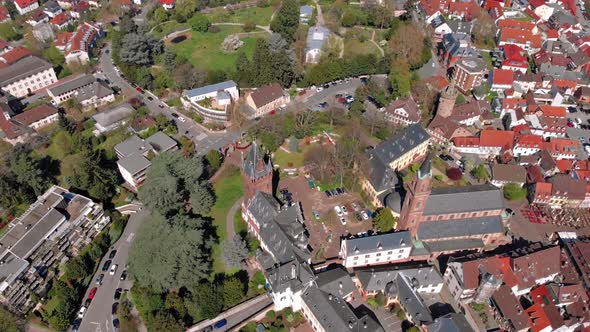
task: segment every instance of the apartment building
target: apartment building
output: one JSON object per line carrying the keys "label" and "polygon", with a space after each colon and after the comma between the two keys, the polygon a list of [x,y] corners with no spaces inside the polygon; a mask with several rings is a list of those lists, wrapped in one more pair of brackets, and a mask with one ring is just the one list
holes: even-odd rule
{"label": "apartment building", "polygon": [[341,263],[348,268],[356,268],[366,266],[388,264],[394,262],[404,261],[409,258],[412,250],[412,241],[410,232],[404,231],[370,236],[356,236],[342,239],[340,251],[339,255],[343,262]]}
{"label": "apartment building", "polygon": [[48,96],[51,97],[53,105],[59,105],[73,97],[79,90],[96,82],[96,78],[91,75],[83,75],[71,80],[59,84],[47,89]]}
{"label": "apartment building", "polygon": [[23,97],[35,91],[57,82],[57,78],[54,69],[50,63],[42,59],[35,56],[31,56],[22,59],[7,67],[0,69],[0,88],[4,91],[18,98]]}
{"label": "apartment building", "polygon": [[482,83],[484,76],[487,72],[487,65],[481,58],[467,58],[465,59],[461,59],[456,62],[453,73],[453,78],[458,89],[464,93],[469,93],[473,89]]}
{"label": "apartment building", "polygon": [[31,294],[34,293],[41,297],[45,297],[48,289],[48,283],[55,275],[55,271],[72,255],[76,255],[79,250],[90,243],[93,238],[109,224],[110,218],[104,215],[102,206],[83,196],[70,192],[63,188],[54,185],[36,200],[28,210],[9,224],[7,233],[0,238],[0,301],[14,311],[25,312],[33,305]]}
{"label": "apartment building", "polygon": [[28,13],[38,8],[39,8],[39,4],[37,0],[15,0],[14,2],[16,9],[20,15],[23,15]]}
{"label": "apartment building", "polygon": [[118,167],[121,174],[124,179],[132,188],[136,189],[142,184],[145,179],[146,171],[151,165],[151,159],[157,154],[177,149],[177,142],[162,132],[158,132],[144,140],[135,135],[115,146],[115,151],[119,160],[117,162]]}
{"label": "apartment building", "polygon": [[181,100],[185,108],[193,110],[201,115],[205,120],[214,121],[228,121],[227,111],[233,102],[238,100],[239,96],[239,91],[235,82],[233,81],[226,81],[224,82],[184,91]]}
{"label": "apartment building", "polygon": [[102,35],[102,30],[96,25],[85,22],[80,25],[75,33],[70,40],[66,48],[65,55],[66,63],[69,64],[75,63],[84,64],[88,62],[91,56],[93,48],[96,46],[96,40]]}
{"label": "apartment building", "polygon": [[37,106],[16,115],[12,119],[17,122],[28,127],[36,130],[56,122],[58,121],[59,115],[58,110],[54,107],[50,105],[46,104],[41,105]]}

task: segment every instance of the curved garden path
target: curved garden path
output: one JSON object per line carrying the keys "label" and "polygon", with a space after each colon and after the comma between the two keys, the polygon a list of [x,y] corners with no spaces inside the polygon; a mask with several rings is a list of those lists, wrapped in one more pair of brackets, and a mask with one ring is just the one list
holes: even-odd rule
{"label": "curved garden path", "polygon": [[240,209],[243,198],[243,197],[239,198],[230,209],[226,217],[226,232],[227,234],[226,239],[230,239],[234,237],[235,233],[234,224],[234,217],[238,209]]}

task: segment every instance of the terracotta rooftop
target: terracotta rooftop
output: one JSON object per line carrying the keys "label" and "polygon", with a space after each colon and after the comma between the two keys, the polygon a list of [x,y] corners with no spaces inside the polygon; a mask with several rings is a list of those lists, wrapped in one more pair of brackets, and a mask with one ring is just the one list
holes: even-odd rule
{"label": "terracotta rooftop", "polygon": [[495,68],[493,71],[492,78],[492,83],[495,85],[512,85],[514,81],[514,75],[513,71],[509,70]]}
{"label": "terracotta rooftop", "polygon": [[32,5],[32,4],[37,3],[37,0],[14,0],[17,5],[22,9]]}
{"label": "terracotta rooftop", "polygon": [[508,28],[503,28],[500,33],[500,41],[509,44],[530,45],[531,48],[536,49],[541,48],[542,44],[542,40],[540,35],[534,35],[531,31],[527,31],[518,29]]}
{"label": "terracotta rooftop", "polygon": [[24,125],[29,125],[52,115],[57,114],[58,110],[54,107],[47,104],[43,104],[45,105],[40,105],[32,108],[14,116],[13,119]]}
{"label": "terracotta rooftop", "polygon": [[496,147],[500,147],[503,149],[512,149],[514,142],[514,131],[490,130],[482,130],[480,136],[480,146]]}
{"label": "terracotta rooftop", "polygon": [[28,49],[22,46],[18,46],[0,56],[7,64],[12,64],[23,58],[27,57],[32,55],[32,52]]}

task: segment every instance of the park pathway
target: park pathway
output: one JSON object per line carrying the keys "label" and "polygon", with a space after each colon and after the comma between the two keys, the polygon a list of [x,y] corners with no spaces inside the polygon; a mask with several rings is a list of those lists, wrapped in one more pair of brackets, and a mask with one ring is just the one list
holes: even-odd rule
{"label": "park pathway", "polygon": [[240,197],[234,204],[230,209],[226,217],[226,229],[227,235],[226,239],[228,239],[228,240],[233,238],[235,234],[234,221],[234,217],[237,211],[237,210],[241,208],[241,204],[243,200],[243,197]]}
{"label": "park pathway", "polygon": [[375,29],[374,31],[373,29],[372,34],[370,41],[372,43],[378,48],[381,54],[381,56],[385,56],[385,53],[382,47],[374,40],[376,33]]}

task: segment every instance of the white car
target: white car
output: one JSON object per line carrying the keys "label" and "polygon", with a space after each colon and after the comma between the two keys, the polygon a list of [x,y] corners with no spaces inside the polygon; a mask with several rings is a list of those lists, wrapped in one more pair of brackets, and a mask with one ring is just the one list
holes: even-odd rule
{"label": "white car", "polygon": [[341,207],[343,213],[345,214],[343,215],[348,215],[348,213],[347,209],[344,205]]}
{"label": "white car", "polygon": [[114,275],[116,271],[118,266],[117,264],[113,264],[110,269],[109,273],[110,275]]}
{"label": "white car", "polygon": [[334,206],[334,209],[336,213],[339,216],[337,217],[342,217],[344,215],[340,207],[338,206]]}
{"label": "white car", "polygon": [[369,217],[366,211],[363,211],[361,214],[361,215],[363,219],[364,220],[368,220],[369,218]]}
{"label": "white car", "polygon": [[81,319],[82,319],[86,311],[86,307],[82,307],[82,309],[81,307],[78,313],[78,318]]}
{"label": "white car", "polygon": [[179,117],[178,120],[184,123],[185,121],[186,123],[186,119],[183,117]]}
{"label": "white car", "polygon": [[340,220],[340,221],[342,225],[346,225],[346,221],[345,218],[341,217]]}
{"label": "white car", "polygon": [[351,202],[351,207],[352,207],[354,211],[358,211],[359,209],[357,204],[353,202],[352,204]]}
{"label": "white car", "polygon": [[589,145],[585,145],[584,148],[587,154],[590,154],[590,146]]}

